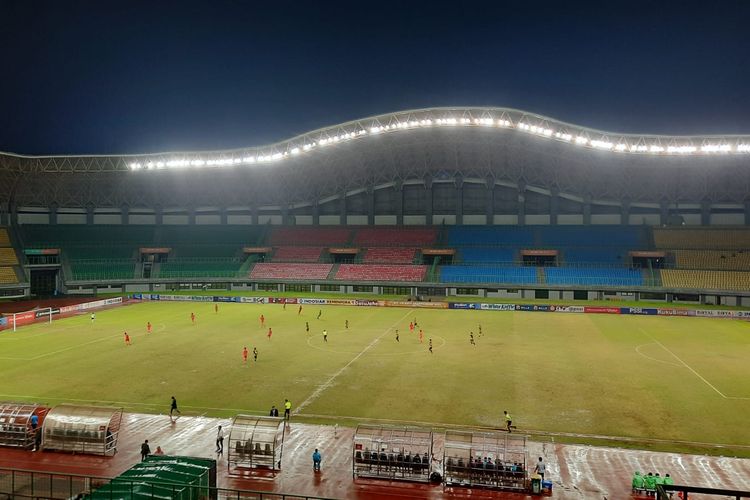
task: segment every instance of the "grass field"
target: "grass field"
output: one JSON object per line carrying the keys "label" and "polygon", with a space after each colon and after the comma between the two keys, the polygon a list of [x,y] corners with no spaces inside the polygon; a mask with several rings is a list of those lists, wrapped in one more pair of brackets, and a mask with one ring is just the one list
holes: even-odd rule
{"label": "grass field", "polygon": [[[689,318],[387,308],[323,307],[322,319],[315,319],[320,308],[307,305],[299,316],[295,305],[220,304],[216,315],[211,304],[153,302],[100,311],[94,323],[85,315],[0,333],[0,399],[55,404],[60,402],[115,403],[133,411],[167,413],[171,394],[176,396],[184,413],[229,416],[242,412],[267,414],[272,403],[281,408],[285,397],[291,400],[299,417],[314,421],[384,419],[475,426],[501,427],[503,410],[509,410],[520,432],[557,432],[630,438],[724,444],[728,447],[714,453],[748,456],[750,440],[750,322]],[[258,363],[242,363],[242,346],[259,348]],[[407,327],[416,317],[425,334],[423,345]],[[691,449],[692,444],[660,444],[659,449]],[[133,344],[127,347],[122,337],[127,329]],[[428,338],[433,340],[434,354],[427,352]],[[261,328],[257,317],[266,316],[266,328]],[[153,323],[153,333],[146,334],[146,321]],[[197,324],[191,325],[190,312],[197,313]],[[474,331],[475,347],[469,343],[469,331]],[[268,325],[274,329],[271,341],[266,336]],[[328,329],[328,343],[323,342],[322,329]],[[400,342],[395,341],[395,329],[400,330]],[[587,442],[587,436],[572,440]]]}

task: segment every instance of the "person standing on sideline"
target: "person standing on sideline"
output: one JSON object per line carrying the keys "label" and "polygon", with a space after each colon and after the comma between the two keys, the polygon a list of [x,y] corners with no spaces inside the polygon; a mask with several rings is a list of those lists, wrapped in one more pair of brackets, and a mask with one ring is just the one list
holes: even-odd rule
{"label": "person standing on sideline", "polygon": [[537,462],[535,466],[534,472],[540,475],[542,480],[544,480],[546,469],[546,465],[544,462],[542,457],[539,457]]}
{"label": "person standing on sideline", "polygon": [[270,416],[273,417],[278,417],[279,415],[278,409],[274,406],[273,405],[270,411]]}
{"label": "person standing on sideline", "polygon": [[171,398],[170,415],[170,417],[172,417],[174,412],[176,412],[181,415],[181,413],[178,407],[176,399],[173,395]]}
{"label": "person standing on sideline", "polygon": [[164,452],[160,446],[157,446],[157,448],[154,453],[154,455],[164,455]]}
{"label": "person standing on sideline", "polygon": [[247,363],[248,354],[248,350],[246,346],[243,348],[242,355],[244,364],[245,363]]}
{"label": "person standing on sideline", "polygon": [[287,399],[285,399],[284,408],[285,406],[284,415],[285,420],[289,420],[292,406],[291,402]]}
{"label": "person standing on sideline", "polygon": [[504,417],[506,421],[507,429],[508,432],[510,433],[513,428],[515,428],[516,427],[512,425],[512,418],[510,414],[506,411],[504,411]]}
{"label": "person standing on sideline", "polygon": [[34,432],[37,429],[39,420],[38,416],[35,414],[33,414],[30,419],[30,422],[31,428]]}
{"label": "person standing on sideline", "polygon": [[258,354],[258,352],[257,347],[254,347],[253,350],[254,362],[257,362]]}
{"label": "person standing on sideline", "polygon": [[147,438],[141,446],[141,457],[142,461],[145,461],[150,454],[151,453],[150,448],[148,442]]}
{"label": "person standing on sideline", "polygon": [[129,346],[131,345],[131,340],[129,334],[126,332],[124,332],[124,340],[126,345]]}
{"label": "person standing on sideline", "polygon": [[312,455],[313,463],[313,470],[317,472],[320,472],[322,457],[317,447]]}
{"label": "person standing on sideline", "polygon": [[216,453],[221,454],[223,454],[223,449],[224,433],[220,424],[218,428],[216,440]]}
{"label": "person standing on sideline", "polygon": [[327,342],[327,330],[324,329],[323,332],[323,334],[324,342],[328,343]]}

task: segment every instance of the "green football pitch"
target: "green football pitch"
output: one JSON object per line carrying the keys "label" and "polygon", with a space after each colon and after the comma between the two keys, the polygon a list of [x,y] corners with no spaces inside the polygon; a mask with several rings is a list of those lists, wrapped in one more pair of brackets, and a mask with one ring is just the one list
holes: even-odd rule
{"label": "green football pitch", "polygon": [[[212,303],[164,303],[152,302],[99,311],[94,322],[84,315],[0,333],[0,400],[46,403],[116,404],[130,411],[167,413],[171,396],[175,395],[184,414],[228,417],[241,412],[267,414],[272,404],[282,408],[285,397],[294,404],[295,418],[348,424],[367,419],[381,422],[503,427],[502,410],[510,411],[519,432],[581,434],[583,442],[594,435],[642,440],[665,440],[655,448],[684,449],[694,442],[728,445],[714,453],[750,456],[750,428],[750,322],[689,318],[331,306],[305,306],[300,315],[296,306],[221,303],[217,314]],[[411,334],[408,324],[416,319],[420,326]],[[241,357],[245,346],[251,351],[246,364]],[[126,347],[123,332],[128,331],[133,343]],[[253,361],[252,348],[258,348],[258,362]],[[419,327],[425,332],[422,344],[418,338]],[[190,313],[196,312],[196,324],[191,324]],[[154,332],[145,331],[150,320]],[[473,331],[476,346],[469,343]],[[265,328],[258,320],[264,314]]]}

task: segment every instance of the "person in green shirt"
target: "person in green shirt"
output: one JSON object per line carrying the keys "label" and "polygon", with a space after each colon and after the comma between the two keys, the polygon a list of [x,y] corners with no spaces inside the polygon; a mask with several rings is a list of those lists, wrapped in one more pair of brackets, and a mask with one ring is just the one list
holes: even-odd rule
{"label": "person in green shirt", "polygon": [[644,489],[644,479],[641,475],[639,471],[635,471],[635,472],[632,479],[632,489],[635,494],[636,490],[640,490]]}
{"label": "person in green shirt", "polygon": [[[662,483],[666,486],[674,485],[674,481],[672,477],[671,477],[669,473],[667,473],[664,478]],[[673,492],[669,491],[671,492],[667,492],[667,493],[671,499],[672,498]]]}
{"label": "person in green shirt", "polygon": [[646,490],[651,491],[655,491],[656,485],[656,479],[654,475],[650,472],[649,472],[647,476],[644,477],[644,481]]}

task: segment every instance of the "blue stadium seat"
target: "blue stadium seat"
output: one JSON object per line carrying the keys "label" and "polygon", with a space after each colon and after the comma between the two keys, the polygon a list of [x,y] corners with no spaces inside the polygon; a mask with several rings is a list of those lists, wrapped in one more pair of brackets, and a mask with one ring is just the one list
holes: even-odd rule
{"label": "blue stadium seat", "polygon": [[450,227],[448,241],[450,246],[473,245],[480,245],[529,246],[534,244],[534,234],[532,229],[527,227],[518,227],[514,226],[502,227],[464,226]]}
{"label": "blue stadium seat", "polygon": [[617,286],[643,286],[643,276],[641,271],[637,270],[622,268],[560,268],[552,267],[550,268],[545,268],[546,282],[552,285],[594,285]]}
{"label": "blue stadium seat", "polygon": [[460,248],[460,258],[462,262],[471,263],[511,263],[515,261],[515,250],[511,248],[494,248],[472,247]]}
{"label": "blue stadium seat", "polygon": [[452,283],[483,283],[526,284],[537,284],[537,272],[535,267],[501,267],[479,266],[470,266],[453,265],[441,267],[441,281]]}

